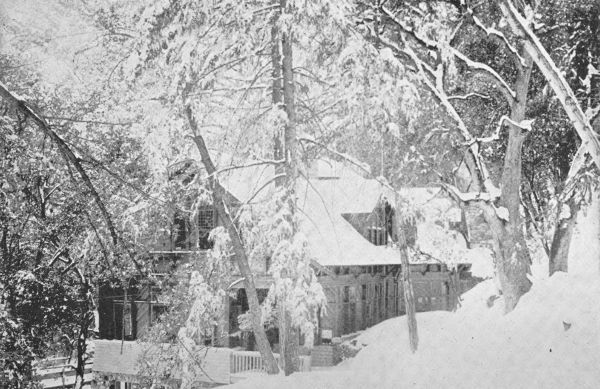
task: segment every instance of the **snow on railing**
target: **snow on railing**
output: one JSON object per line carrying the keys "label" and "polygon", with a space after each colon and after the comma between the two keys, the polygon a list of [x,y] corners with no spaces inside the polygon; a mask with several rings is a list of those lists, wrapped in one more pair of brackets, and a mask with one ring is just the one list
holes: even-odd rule
{"label": "snow on railing", "polygon": [[[255,351],[233,351],[231,354],[231,363],[230,368],[232,374],[240,373],[248,371],[266,371],[266,367],[264,364],[259,352]],[[303,355],[299,357],[300,359],[299,371],[309,371],[311,363],[310,356],[305,356]],[[275,358],[280,365],[280,354],[274,354]]]}

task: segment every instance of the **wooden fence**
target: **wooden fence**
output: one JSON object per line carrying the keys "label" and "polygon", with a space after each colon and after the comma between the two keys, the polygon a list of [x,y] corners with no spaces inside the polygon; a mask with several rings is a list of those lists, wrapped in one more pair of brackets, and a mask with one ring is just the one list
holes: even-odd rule
{"label": "wooden fence", "polygon": [[[59,357],[40,361],[36,369],[37,377],[41,382],[45,389],[64,388],[70,388],[74,386],[76,378],[76,360],[71,359],[70,362],[68,357]],[[87,360],[84,371],[84,388],[90,388],[92,379],[92,360]]]}

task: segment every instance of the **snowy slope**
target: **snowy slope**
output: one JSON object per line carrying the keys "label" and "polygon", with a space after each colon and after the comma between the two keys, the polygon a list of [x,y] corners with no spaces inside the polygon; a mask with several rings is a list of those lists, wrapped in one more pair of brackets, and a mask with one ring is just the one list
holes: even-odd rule
{"label": "snowy slope", "polygon": [[464,296],[463,305],[456,313],[444,312],[430,312],[417,315],[420,341],[418,353],[411,355],[408,346],[405,317],[388,320],[368,330],[357,339],[359,345],[365,345],[356,357],[329,371],[299,374],[288,377],[257,377],[235,384],[235,388],[390,388],[408,387],[429,388],[597,388],[600,382],[600,310],[597,299],[600,295],[600,280],[580,277],[560,273],[546,280],[536,283],[530,292],[524,296],[514,312],[503,316],[501,299],[496,299],[490,308],[488,302],[495,291],[492,281],[483,282]]}

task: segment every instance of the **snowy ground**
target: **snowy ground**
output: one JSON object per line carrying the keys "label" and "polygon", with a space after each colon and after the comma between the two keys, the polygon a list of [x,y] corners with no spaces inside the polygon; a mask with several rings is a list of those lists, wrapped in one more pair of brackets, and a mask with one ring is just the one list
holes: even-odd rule
{"label": "snowy ground", "polygon": [[560,273],[548,279],[537,280],[529,293],[525,295],[513,313],[503,315],[501,298],[496,299],[490,307],[490,296],[496,295],[492,281],[485,281],[463,296],[462,307],[456,312],[430,312],[417,315],[420,341],[419,350],[413,355],[409,352],[405,317],[388,320],[366,331],[357,338],[357,343],[364,346],[357,356],[330,370],[274,377],[261,376],[250,378],[231,386],[235,388],[344,388],[439,388],[600,388],[600,279]]}

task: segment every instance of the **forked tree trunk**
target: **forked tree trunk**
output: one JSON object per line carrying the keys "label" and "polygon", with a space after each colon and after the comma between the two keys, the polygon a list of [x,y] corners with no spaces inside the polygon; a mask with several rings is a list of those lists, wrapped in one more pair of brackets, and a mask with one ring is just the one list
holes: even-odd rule
{"label": "forked tree trunk", "polygon": [[576,200],[572,198],[565,204],[560,203],[557,213],[559,218],[565,206],[569,206],[569,217],[559,219],[554,233],[550,251],[549,266],[549,275],[551,275],[558,271],[567,272],[568,270],[568,255],[574,228],[576,223],[579,210],[579,206]]}
{"label": "forked tree trunk", "polygon": [[231,240],[237,265],[241,275],[244,279],[244,284],[248,301],[251,322],[253,331],[258,348],[262,358],[267,368],[267,374],[279,374],[279,369],[268,341],[261,317],[261,312],[254,280],[253,274],[249,265],[249,261],[238,230],[233,221],[225,200],[226,196],[226,192],[216,179],[216,168],[211,158],[203,138],[198,131],[198,127],[192,113],[190,106],[186,106],[186,114],[194,135],[193,139],[201,156],[202,162],[209,176],[209,183],[213,193],[213,200],[217,209],[218,214],[222,216],[227,231]]}

